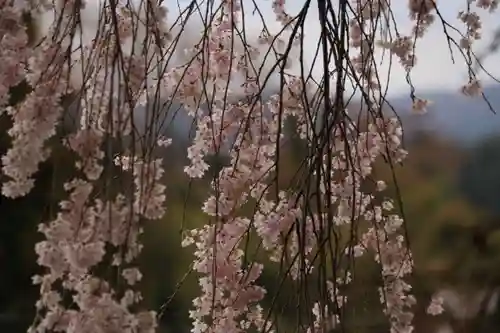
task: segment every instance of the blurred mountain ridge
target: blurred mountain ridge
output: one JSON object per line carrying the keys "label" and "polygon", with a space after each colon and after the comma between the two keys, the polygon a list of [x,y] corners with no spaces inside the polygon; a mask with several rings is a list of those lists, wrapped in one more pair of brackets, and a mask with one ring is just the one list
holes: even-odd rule
{"label": "blurred mountain ridge", "polygon": [[[386,98],[402,120],[406,138],[409,139],[422,132],[436,135],[459,145],[467,146],[472,145],[488,137],[500,135],[500,85],[491,85],[484,88],[484,94],[486,98],[465,96],[458,92],[433,90],[429,91],[420,91],[417,97],[429,99],[432,103],[428,108],[428,112],[423,115],[414,114],[411,109],[412,102],[409,95],[402,94]],[[193,130],[193,120],[178,104],[173,112],[169,112],[164,125],[169,124],[170,129],[169,134],[178,138],[186,139]],[[387,108],[387,115],[393,115],[394,113]],[[262,100],[267,100],[271,94],[267,94]],[[357,105],[355,100],[350,105]],[[358,109],[354,106],[353,109]]]}
{"label": "blurred mountain ridge", "polygon": [[485,98],[481,97],[471,97],[465,96],[459,92],[437,91],[419,92],[418,97],[430,100],[432,104],[428,107],[428,113],[423,115],[412,114],[411,107],[412,103],[410,97],[401,95],[388,99],[401,118],[407,135],[411,136],[417,132],[427,132],[437,135],[461,145],[469,146],[488,137],[500,135],[500,84],[486,86],[483,90]]}

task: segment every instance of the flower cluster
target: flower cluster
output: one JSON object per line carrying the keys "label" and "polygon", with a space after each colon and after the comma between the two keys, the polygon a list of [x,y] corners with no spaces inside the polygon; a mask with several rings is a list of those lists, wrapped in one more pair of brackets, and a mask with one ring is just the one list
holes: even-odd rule
{"label": "flower cluster", "polygon": [[[17,22],[11,17],[12,32],[6,31],[2,39],[2,43],[10,41],[10,45],[5,45],[6,49],[2,48],[2,52],[12,52],[6,57],[7,65],[12,68],[5,67],[10,73],[10,80],[7,76],[1,85],[7,84],[6,89],[14,86],[22,80],[27,80],[33,89],[23,101],[6,109],[13,121],[13,127],[7,132],[12,138],[12,146],[2,158],[3,173],[11,179],[2,185],[2,194],[9,197],[18,197],[27,194],[34,186],[33,174],[38,170],[38,165],[49,157],[49,152],[45,145],[46,141],[56,133],[56,126],[62,114],[61,97],[68,90],[68,86],[63,77],[67,71],[67,64],[64,63],[63,46],[59,44],[59,38],[55,31],[53,40],[47,40],[29,53],[22,48],[27,47],[27,37],[24,25],[20,25],[21,13],[17,13]],[[28,69],[23,69],[22,62],[28,62]],[[17,60],[9,61],[14,56]],[[10,15],[16,15],[14,10]],[[28,56],[29,54],[29,59],[22,59]]]}
{"label": "flower cluster", "polygon": [[432,315],[438,315],[442,313],[443,313],[444,309],[443,308],[444,299],[442,296],[436,295],[431,299],[431,301],[427,309],[427,312]]}
{"label": "flower cluster", "polygon": [[24,74],[25,68],[24,64],[29,55],[28,40],[27,32],[22,20],[22,9],[15,6],[7,1],[0,2],[0,59],[2,59],[2,65],[0,68],[0,108],[3,108],[9,101],[9,89],[19,84],[24,78]]}
{"label": "flower cluster", "polygon": [[[272,96],[267,103],[262,103],[259,97],[249,93],[248,98],[252,103],[228,103],[222,98],[226,88],[217,82],[229,79],[228,64],[236,63],[239,55],[233,51],[227,56],[207,57],[212,62],[206,70],[201,63],[185,66],[184,77],[177,98],[187,106],[194,107],[207,101],[211,111],[207,114],[190,108],[191,115],[197,115],[197,129],[193,144],[187,151],[192,164],[184,170],[192,178],[202,178],[209,167],[203,156],[219,153],[222,144],[233,138],[230,166],[223,168],[212,183],[212,191],[202,209],[210,218],[210,225],[188,232],[183,242],[184,247],[195,243],[195,270],[203,275],[200,279],[202,295],[194,301],[195,309],[191,314],[194,321],[193,332],[244,332],[252,322],[258,329],[260,324],[251,320],[250,314],[259,309],[256,305],[265,295],[265,290],[255,285],[263,267],[255,262],[243,267],[241,243],[254,227],[272,262],[282,262],[284,258],[291,263],[289,276],[295,280],[303,279],[302,273],[311,274],[314,270],[314,257],[324,244],[322,240],[332,226],[326,213],[305,214],[301,207],[310,199],[301,199],[280,190],[275,197],[271,195],[268,184],[276,167],[277,149],[283,142],[283,119],[294,116],[298,125],[298,134],[303,139],[310,140],[314,135],[314,125],[308,117],[303,102],[305,87],[299,78],[288,76],[281,96]],[[401,129],[397,121],[379,119],[365,132],[359,133],[354,125],[343,126],[344,134],[339,131],[326,149],[321,153],[322,169],[331,171],[330,175],[315,174],[322,184],[318,205],[328,204],[337,206],[333,219],[335,228],[354,225],[361,219],[374,224],[359,245],[348,245],[345,252],[348,256],[352,250],[360,257],[368,248],[375,253],[375,258],[382,266],[384,278],[384,289],[391,300],[383,302],[395,330],[400,328],[411,329],[411,313],[408,308],[414,304],[402,277],[411,272],[411,259],[407,258],[408,252],[397,233],[402,221],[397,216],[383,213],[393,208],[389,200],[383,204],[384,209],[375,206],[376,214],[370,214],[375,198],[361,190],[361,184],[370,176],[373,164],[379,156],[389,154],[391,159],[399,161],[407,155],[401,148]],[[330,304],[338,304],[330,308],[323,302],[316,302],[312,309],[316,321],[309,329],[316,331],[333,327],[340,320],[338,310],[348,299],[340,295],[339,286],[349,283],[350,279],[337,279],[336,284],[329,284]],[[190,79],[195,72],[194,65],[198,72],[207,72],[207,86],[212,87],[209,94],[203,95],[199,81]],[[223,40],[215,44],[229,43],[232,37],[220,30],[220,22],[213,28],[219,33],[209,37],[208,46],[215,37]],[[245,216],[242,207],[251,202],[255,209],[251,221]],[[399,264],[407,268],[401,273],[393,268]],[[225,63],[224,71],[217,70],[221,60]],[[298,220],[302,226],[300,232],[295,232]],[[179,79],[178,69],[174,69],[171,73]],[[237,294],[243,295],[241,299],[234,299]],[[359,64],[364,64],[365,58],[360,58]],[[378,241],[386,244],[380,248]],[[355,149],[345,150],[353,145]]]}
{"label": "flower cluster", "polygon": [[[131,115],[146,80],[148,56],[135,55],[116,57],[130,36],[125,28],[116,30],[110,24],[102,26],[92,45],[81,45],[81,58],[70,56],[75,49],[71,45],[78,23],[74,14],[84,7],[81,2],[65,2],[55,6],[44,4],[33,4],[34,10],[54,12],[55,19],[42,42],[29,48],[25,25],[21,20],[21,9],[10,5],[8,1],[2,1],[0,9],[0,38],[2,63],[1,68],[2,82],[1,107],[7,103],[9,89],[24,80],[31,86],[29,92],[19,103],[6,109],[14,123],[8,133],[12,139],[12,146],[3,158],[3,173],[11,179],[3,184],[2,193],[7,196],[15,197],[27,194],[34,185],[33,177],[40,163],[49,158],[50,152],[46,145],[48,140],[55,135],[74,156],[75,177],[66,181],[63,187],[69,197],[59,203],[60,210],[53,220],[38,226],[45,239],[35,245],[39,265],[46,269],[44,276],[34,276],[33,283],[40,285],[40,299],[36,305],[39,315],[30,332],[135,332],[156,332],[156,312],[139,310],[138,303],[142,300],[141,293],[133,289],[143,276],[134,263],[142,248],[139,239],[144,219],[161,219],[165,212],[165,186],[160,182],[163,174],[162,160],[152,159],[149,151],[144,151],[134,159],[133,167],[123,171],[122,178],[130,173],[132,193],[119,193],[115,195],[110,191],[102,191],[102,181],[111,170],[105,169],[104,159],[109,157],[109,148],[116,139],[126,137],[132,133],[133,121]],[[55,131],[65,111],[62,104],[63,97],[79,97],[80,127],[65,137]],[[107,264],[126,284],[113,285],[116,277],[104,274],[102,266]],[[108,7],[103,7],[103,15],[113,16]],[[135,16],[129,24],[138,24]],[[121,3],[122,9],[132,9]],[[111,70],[116,70],[113,75],[108,75]]]}
{"label": "flower cluster", "polygon": [[[41,297],[36,308],[45,314],[30,330],[39,333],[50,331],[61,332],[90,332],[109,331],[154,333],[156,326],[156,316],[154,312],[143,311],[135,313],[131,310],[142,299],[141,294],[131,288],[142,278],[142,273],[131,264],[143,248],[137,239],[142,231],[140,224],[140,212],[130,206],[124,196],[119,195],[112,201],[105,202],[100,199],[91,200],[95,193],[95,188],[91,181],[98,179],[102,171],[100,164],[102,154],[96,141],[99,137],[96,130],[80,131],[70,139],[70,147],[81,157],[76,166],[87,176],[80,178],[76,178],[65,184],[64,188],[69,194],[69,199],[60,203],[61,211],[54,220],[47,224],[40,224],[39,229],[45,236],[45,240],[36,244],[39,264],[49,270],[46,275],[34,277],[34,283],[39,284]],[[104,278],[97,274],[99,265],[105,260],[106,248],[110,246],[118,251],[113,254],[112,265],[118,267],[127,266],[120,272],[128,287],[124,290],[117,290]],[[71,295],[71,304],[66,303],[63,298],[63,294]]]}

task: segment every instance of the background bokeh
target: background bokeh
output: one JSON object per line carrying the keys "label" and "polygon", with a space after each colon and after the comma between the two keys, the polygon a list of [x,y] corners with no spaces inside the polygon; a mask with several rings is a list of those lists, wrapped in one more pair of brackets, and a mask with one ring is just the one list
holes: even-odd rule
{"label": "background bokeh", "polygon": [[[405,143],[410,154],[404,165],[395,167],[416,266],[413,278],[414,292],[419,302],[415,323],[417,332],[445,332],[482,333],[497,332],[500,325],[499,293],[500,289],[500,134],[500,119],[489,110],[485,102],[480,100],[465,100],[457,94],[433,92],[432,99],[436,102],[427,115],[415,117],[406,111],[404,98],[396,99],[394,104],[405,125]],[[168,212],[163,220],[148,224],[144,237],[145,250],[140,260],[145,278],[141,286],[147,307],[159,309],[165,304],[161,321],[161,332],[190,332],[188,313],[192,299],[199,292],[196,277],[188,272],[193,259],[189,250],[180,247],[182,231],[206,223],[199,208],[207,193],[208,183],[203,181],[190,185],[181,168],[186,161],[185,150],[188,144],[188,130],[181,127],[185,122],[179,121],[167,135],[174,137],[175,144],[167,151]],[[51,216],[60,192],[60,186],[71,168],[63,150],[56,148],[53,157],[43,165],[37,176],[36,187],[26,198],[10,200],[0,196],[0,332],[16,333],[25,332],[33,318],[38,291],[31,283],[31,276],[38,271],[33,245],[41,236],[36,232],[37,224]],[[348,331],[362,333],[378,333],[386,330],[386,323],[378,305],[376,266],[368,264],[357,266],[359,280],[347,291],[357,305],[347,323]],[[446,314],[433,318],[425,314],[425,308],[432,294],[439,292],[446,298]],[[294,152],[301,147],[297,145],[284,153],[281,169],[285,178],[295,170],[298,161]],[[0,155],[10,146],[6,130],[10,121],[3,115],[0,119]],[[282,298],[283,310],[279,320],[286,324],[293,322],[293,311],[286,311],[287,298]],[[273,289],[275,271],[267,270],[258,282]],[[376,169],[377,175],[391,182],[391,169],[381,163]],[[500,91],[493,87],[487,89],[492,104],[500,105]],[[213,160],[215,167],[221,161]]]}

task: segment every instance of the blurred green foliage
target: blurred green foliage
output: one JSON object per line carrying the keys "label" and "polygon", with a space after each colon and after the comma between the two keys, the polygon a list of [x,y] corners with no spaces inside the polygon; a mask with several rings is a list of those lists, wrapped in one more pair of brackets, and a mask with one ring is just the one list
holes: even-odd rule
{"label": "blurred green foliage", "polygon": [[[382,163],[376,167],[376,175],[390,182],[394,172],[398,182],[411,245],[415,260],[414,292],[420,302],[417,311],[417,332],[425,332],[439,319],[424,316],[424,309],[431,294],[440,288],[452,286],[469,290],[500,286],[500,274],[497,269],[500,259],[500,213],[492,198],[497,195],[494,184],[500,184],[500,173],[494,171],[499,158],[489,156],[500,149],[500,140],[493,138],[469,151],[435,137],[423,135],[409,146],[411,153],[403,165],[390,168]],[[143,241],[145,248],[140,262],[145,278],[141,286],[147,306],[158,310],[166,303],[161,320],[161,332],[188,332],[190,328],[188,317],[191,301],[199,292],[196,276],[188,274],[192,260],[189,250],[180,248],[182,231],[207,223],[199,208],[208,191],[208,180],[190,184],[180,168],[185,161],[185,147],[172,147],[168,149],[167,182],[168,211],[164,220],[148,223]],[[24,198],[14,200],[0,199],[0,332],[23,332],[32,320],[38,291],[31,284],[30,277],[38,271],[33,246],[40,237],[35,230],[37,224],[50,218],[55,212],[57,200],[62,195],[61,188],[63,182],[71,175],[72,168],[63,147],[55,147],[53,158],[41,166],[34,191]],[[378,282],[377,267],[368,259],[357,264],[354,273],[357,278],[347,292],[355,305],[348,314],[346,324],[349,332],[368,333],[385,331],[387,326],[378,304],[378,293],[376,287]],[[279,321],[292,332],[296,318],[294,285],[288,283],[277,297],[278,306],[284,309]],[[282,185],[295,176],[299,161],[296,147],[283,153],[279,177]],[[260,280],[270,291],[265,303],[270,306],[280,285],[277,267],[264,273]],[[0,153],[4,153],[9,145],[6,131],[10,120],[4,116],[0,120]],[[393,185],[391,195],[396,195],[396,189]],[[214,160],[212,164],[221,164],[221,160]],[[250,241],[251,246],[256,246],[255,240]]]}

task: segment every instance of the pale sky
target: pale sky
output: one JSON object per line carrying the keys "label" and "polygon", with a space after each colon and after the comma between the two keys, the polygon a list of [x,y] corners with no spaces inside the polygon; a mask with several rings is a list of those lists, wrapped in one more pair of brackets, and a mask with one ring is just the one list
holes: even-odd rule
{"label": "pale sky", "polygon": [[[421,91],[438,90],[458,90],[463,84],[467,83],[467,73],[465,64],[458,50],[454,49],[456,64],[452,63],[446,40],[441,23],[436,21],[423,40],[419,40],[417,47],[417,64],[412,73],[412,80],[416,88]],[[306,23],[305,44],[305,58],[311,60],[316,49],[320,28],[317,16],[317,0],[312,0]],[[477,10],[481,14],[483,25],[483,39],[477,42],[474,49],[480,55],[492,38],[493,31],[500,26],[500,10],[493,15],[483,10]],[[438,0],[438,6],[444,18],[452,25],[463,31],[465,26],[457,18],[458,11],[465,8],[467,0]],[[389,94],[409,93],[409,89],[405,76],[405,72],[394,58],[390,76]],[[399,31],[404,34],[410,32],[412,26],[407,13],[407,0],[392,0],[392,9],[395,14]],[[255,0],[262,12],[267,24],[275,32],[279,32],[280,24],[275,21],[271,6],[273,0]],[[258,34],[260,30],[260,20],[257,16],[251,17],[251,12],[254,6],[252,0],[243,0],[247,25],[247,32]],[[93,31],[97,23],[96,17],[99,0],[88,0],[87,15],[82,15],[82,19],[88,22],[89,36],[94,36]],[[483,65],[494,75],[500,79],[500,51],[489,57]],[[304,0],[287,0],[286,5],[288,12],[293,15],[297,13],[304,3]],[[169,19],[174,20],[177,12],[177,1],[165,0],[170,12]],[[386,61],[381,67],[381,79],[388,77],[388,62]],[[188,33],[186,39],[195,38],[199,41],[199,36],[195,37],[198,29],[194,26],[195,35]],[[487,83],[491,81],[483,72],[479,78]],[[179,7],[184,7],[190,0],[179,0]],[[458,43],[459,39],[456,33],[451,35],[455,37]],[[320,66],[315,69],[320,72]],[[133,0],[134,3],[141,0]]]}
{"label": "pale sky", "polygon": [[[413,70],[411,77],[416,88],[421,91],[436,90],[457,90],[468,81],[466,65],[461,55],[455,47],[453,50],[456,63],[452,62],[441,22],[437,19],[423,40],[417,44],[417,64]],[[473,49],[479,56],[491,40],[495,30],[500,27],[500,9],[493,15],[481,9],[477,11],[482,16],[483,28],[483,39],[477,42]],[[467,0],[442,0],[438,2],[438,7],[443,17],[451,24],[464,32],[464,24],[457,19],[458,12],[466,8]],[[389,85],[391,94],[406,93],[410,91],[406,80],[406,75],[403,69],[397,62],[393,61]],[[407,0],[393,0],[391,7],[398,22],[398,29],[402,33],[410,32],[412,25],[408,17]],[[313,1],[305,41],[311,43],[311,47],[306,49],[315,50],[319,34],[319,25],[316,12],[316,0]],[[484,67],[497,78],[500,78],[500,51],[484,61]],[[287,7],[296,12],[303,2],[299,0],[287,1]],[[479,77],[485,84],[493,81],[485,73],[481,73]],[[453,34],[450,28],[450,35],[458,42],[459,38],[457,33]],[[386,61],[386,66],[382,66],[384,72],[383,76],[387,76],[388,65]],[[270,6],[269,1],[259,1],[266,7]]]}

